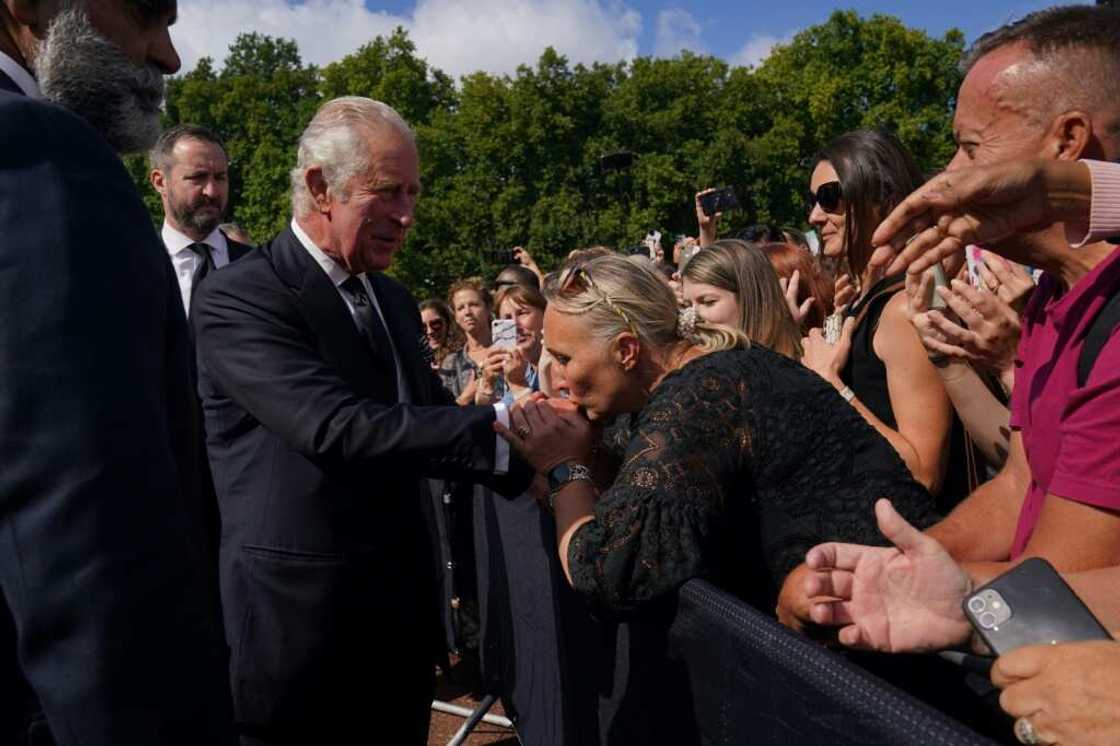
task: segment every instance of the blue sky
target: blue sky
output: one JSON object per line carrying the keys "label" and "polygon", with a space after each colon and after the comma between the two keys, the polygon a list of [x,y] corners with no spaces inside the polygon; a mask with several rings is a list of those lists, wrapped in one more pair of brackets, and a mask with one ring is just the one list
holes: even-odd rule
{"label": "blue sky", "polygon": [[641,55],[674,55],[682,48],[723,57],[736,64],[757,64],[774,45],[807,26],[823,22],[835,9],[853,8],[862,14],[887,13],[939,37],[952,27],[960,28],[969,40],[1008,21],[1053,4],[1073,4],[1068,0],[957,0],[889,2],[882,0],[856,0],[844,3],[806,0],[697,0],[674,2],[662,0],[380,0],[179,0],[179,22],[172,32],[187,71],[205,54],[221,62],[230,43],[239,32],[254,31],[296,39],[305,60],[321,65],[336,60],[380,34],[386,34],[399,25],[408,29],[422,57],[456,77],[477,70],[511,74],[519,64],[532,64],[546,46],[553,46],[574,62],[615,61]]}

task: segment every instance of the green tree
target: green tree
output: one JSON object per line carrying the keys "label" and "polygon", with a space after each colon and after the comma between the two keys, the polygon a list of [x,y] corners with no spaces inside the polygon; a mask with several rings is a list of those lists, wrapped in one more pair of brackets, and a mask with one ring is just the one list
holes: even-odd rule
{"label": "green tree", "polygon": [[[454,277],[496,270],[500,251],[524,244],[547,269],[573,248],[595,244],[634,245],[652,228],[669,235],[696,231],[692,194],[705,186],[734,185],[744,208],[725,217],[724,236],[759,221],[801,225],[805,218],[805,193],[813,154],[833,137],[858,127],[886,127],[898,133],[926,170],[938,170],[952,153],[951,116],[960,76],[957,66],[964,40],[956,30],[937,40],[886,15],[863,18],[851,11],[834,13],[825,23],[805,29],[754,69],[687,52],[671,59],[638,58],[628,63],[573,65],[551,48],[509,77],[475,73],[454,81],[419,57],[402,28],[319,70],[302,63],[294,42],[250,33],[237,38],[220,72],[209,59],[168,85],[167,124],[187,121],[212,127],[226,140],[232,159],[234,216],[265,241],[289,220],[288,181],[299,135],[321,102],[340,95],[363,95],[391,103],[414,125],[420,152],[423,189],[417,225],[391,271],[418,295],[440,294]],[[147,186],[147,165],[134,157],[128,167],[145,190],[155,219],[161,217],[158,202]],[[632,167],[614,171],[601,169],[601,156],[618,151],[633,153]]]}

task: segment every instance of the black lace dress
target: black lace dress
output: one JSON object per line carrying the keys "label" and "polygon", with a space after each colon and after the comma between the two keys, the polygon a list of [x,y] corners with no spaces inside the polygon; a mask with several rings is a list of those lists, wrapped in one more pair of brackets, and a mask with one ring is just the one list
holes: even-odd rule
{"label": "black lace dress", "polygon": [[903,516],[922,527],[935,520],[932,497],[911,476],[892,448],[832,387],[802,365],[756,345],[749,349],[718,352],[698,358],[663,379],[642,410],[612,428],[606,447],[616,448],[621,459],[617,476],[595,505],[594,519],[575,532],[567,553],[574,588],[593,599],[606,623],[602,659],[614,665],[600,677],[600,729],[603,744],[655,742],[687,743],[694,729],[678,719],[689,710],[685,693],[672,682],[683,679],[665,655],[666,634],[675,606],[675,589],[691,578],[705,577],[770,612],[784,576],[801,562],[808,548],[827,539],[882,545],[872,509],[877,498],[890,497]]}

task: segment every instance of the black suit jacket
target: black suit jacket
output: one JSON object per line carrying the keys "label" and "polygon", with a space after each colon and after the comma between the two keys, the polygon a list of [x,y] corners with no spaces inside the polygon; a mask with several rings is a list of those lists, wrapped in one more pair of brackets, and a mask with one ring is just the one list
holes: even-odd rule
{"label": "black suit jacket", "polygon": [[[365,728],[386,743],[423,742],[430,702],[436,616],[431,542],[422,513],[422,478],[436,476],[479,479],[515,495],[528,484],[528,469],[516,463],[513,476],[492,479],[495,454],[492,407],[455,407],[427,362],[416,302],[402,286],[382,275],[370,276],[411,391],[411,405],[397,402],[394,370],[380,369],[332,281],[288,230],[243,259],[207,278],[192,306],[209,453],[222,516],[221,572],[223,609],[233,657],[231,670],[237,719],[250,730],[274,739],[336,736]],[[385,730],[404,720],[410,723],[404,731]],[[370,699],[378,681],[384,685],[375,700]]]}
{"label": "black suit jacket", "polygon": [[[198,425],[191,401],[188,333],[171,266],[126,170],[98,133],[84,121],[59,107],[19,95],[2,75],[0,79],[0,231],[0,507],[0,614],[14,622],[0,637],[0,681],[25,676],[40,701],[59,744],[187,744],[231,742],[233,736],[219,620],[198,565],[199,517],[191,491],[194,477],[181,463],[191,463]],[[5,697],[0,712],[11,713],[14,703]]]}

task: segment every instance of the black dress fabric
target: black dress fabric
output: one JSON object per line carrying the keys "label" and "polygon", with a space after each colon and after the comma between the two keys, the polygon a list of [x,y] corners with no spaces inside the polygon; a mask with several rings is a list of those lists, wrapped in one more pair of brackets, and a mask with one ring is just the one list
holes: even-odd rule
{"label": "black dress fabric", "polygon": [[924,528],[936,519],[931,496],[911,476],[891,446],[828,384],[798,363],[759,346],[704,355],[664,378],[641,411],[629,417],[628,426],[614,429],[614,446],[623,448],[620,472],[596,504],[594,519],[574,533],[567,556],[575,589],[596,601],[602,618],[603,666],[599,676],[601,742],[605,744],[692,743],[696,737],[684,668],[666,655],[667,630],[675,612],[675,590],[690,578],[705,578],[739,595],[766,612],[772,611],[781,582],[815,543],[832,540],[882,545],[872,509],[877,498],[889,497],[905,518]]}
{"label": "black dress fabric", "polygon": [[856,396],[874,415],[891,429],[898,429],[888,391],[886,366],[876,353],[873,344],[883,310],[895,294],[903,290],[903,275],[896,275],[879,280],[865,296],[851,307],[845,316],[857,318],[857,325],[853,332],[851,351],[848,360],[840,374],[842,382],[853,390]]}
{"label": "black dress fabric", "polygon": [[[904,277],[900,274],[885,278],[874,284],[868,293],[848,311],[847,316],[857,318],[857,325],[853,333],[851,350],[848,361],[841,372],[841,379],[855,394],[859,401],[890,429],[897,430],[898,426],[889,394],[886,365],[874,350],[874,339],[885,307],[896,294],[904,291]],[[948,466],[941,485],[935,497],[935,506],[940,513],[947,514],[983,480],[982,468],[972,475],[972,464],[984,464],[983,456],[969,441],[959,417],[954,413],[951,425]]]}

